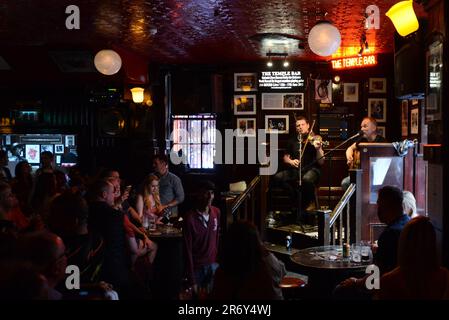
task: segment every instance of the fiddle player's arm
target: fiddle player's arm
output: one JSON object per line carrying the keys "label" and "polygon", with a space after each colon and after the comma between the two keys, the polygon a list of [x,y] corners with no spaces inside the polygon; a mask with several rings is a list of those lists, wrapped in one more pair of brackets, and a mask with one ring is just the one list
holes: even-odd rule
{"label": "fiddle player's arm", "polygon": [[347,165],[350,166],[352,165],[354,159],[353,158],[354,151],[356,148],[356,143],[353,143],[352,145],[348,147],[346,151]]}
{"label": "fiddle player's arm", "polygon": [[316,161],[319,165],[323,165],[325,160],[324,156],[323,158],[324,152],[324,151],[322,147],[322,141],[321,137],[317,136],[320,138],[314,140],[313,144],[316,150],[316,159],[320,159]]}
{"label": "fiddle player's arm", "polygon": [[286,153],[283,158],[284,163],[293,167],[298,168],[299,166],[299,160],[297,159],[291,159],[291,158],[290,154]]}

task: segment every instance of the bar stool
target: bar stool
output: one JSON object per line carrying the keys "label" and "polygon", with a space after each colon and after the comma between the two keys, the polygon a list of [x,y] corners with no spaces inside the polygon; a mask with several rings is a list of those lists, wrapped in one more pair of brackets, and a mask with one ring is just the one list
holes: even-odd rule
{"label": "bar stool", "polygon": [[290,300],[297,299],[304,295],[302,292],[306,287],[306,283],[301,279],[294,277],[285,276],[281,281],[279,285],[279,286],[282,290],[283,295],[285,300]]}

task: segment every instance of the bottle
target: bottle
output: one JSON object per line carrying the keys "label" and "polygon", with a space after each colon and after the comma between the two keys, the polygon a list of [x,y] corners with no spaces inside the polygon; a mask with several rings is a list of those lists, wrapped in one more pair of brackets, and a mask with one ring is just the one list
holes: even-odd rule
{"label": "bottle", "polygon": [[290,251],[292,246],[292,237],[291,235],[287,235],[286,238],[286,247],[287,251]]}
{"label": "bottle", "polygon": [[350,256],[350,244],[348,243],[344,243],[343,246],[343,258],[349,258]]}

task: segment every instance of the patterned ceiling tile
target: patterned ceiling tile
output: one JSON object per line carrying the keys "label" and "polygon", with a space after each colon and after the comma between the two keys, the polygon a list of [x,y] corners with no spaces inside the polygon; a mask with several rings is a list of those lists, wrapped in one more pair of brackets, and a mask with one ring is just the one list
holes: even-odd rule
{"label": "patterned ceiling tile", "polygon": [[[263,59],[268,50],[285,50],[297,60],[315,60],[324,59],[313,54],[305,43],[305,48],[298,48],[298,41],[285,44],[278,44],[270,49],[261,41],[250,40],[253,36],[263,33],[283,33],[294,37],[305,38],[317,21],[325,18],[333,22],[341,31],[343,47],[358,46],[363,32],[365,10],[368,5],[375,4],[380,8],[380,30],[371,30],[367,32],[368,41],[373,42],[377,53],[393,52],[393,41],[394,27],[384,13],[398,0],[197,0],[117,0],[103,1],[83,0],[77,1],[81,14],[81,30],[65,30],[65,11],[66,1],[47,1],[7,0],[0,3],[0,40],[3,45],[41,45],[56,46],[60,45],[83,49],[88,48],[94,50],[113,45],[124,47],[148,57],[151,62],[166,63],[222,63],[252,61]],[[414,4],[419,17],[426,15],[420,4]]]}

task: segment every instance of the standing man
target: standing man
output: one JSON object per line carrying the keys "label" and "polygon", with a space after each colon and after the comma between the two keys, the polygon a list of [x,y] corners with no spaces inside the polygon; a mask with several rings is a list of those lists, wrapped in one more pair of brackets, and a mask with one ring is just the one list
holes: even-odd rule
{"label": "standing man", "polygon": [[[361,123],[361,130],[363,133],[363,137],[359,141],[355,142],[347,148],[346,153],[347,163],[350,169],[355,169],[360,168],[360,160],[358,146],[360,142],[379,143],[386,141],[384,137],[378,134],[377,129],[377,122],[374,118],[370,117],[364,117]],[[341,181],[342,190],[345,191],[349,187],[350,183],[350,177],[348,176]]]}
{"label": "standing man", "polygon": [[168,170],[168,157],[165,155],[156,155],[153,159],[153,167],[156,173],[159,178],[159,193],[162,206],[163,205],[167,205],[167,212],[165,216],[171,217],[178,217],[178,205],[184,201],[184,190],[180,178]]}
{"label": "standing man", "polygon": [[[302,209],[307,208],[312,202],[315,196],[315,187],[319,180],[321,173],[320,167],[324,162],[322,145],[320,137],[310,132],[310,124],[306,117],[301,116],[296,119],[295,124],[296,128],[295,135],[289,139],[286,151],[283,158],[284,163],[288,166],[288,169],[277,173],[273,178],[273,186],[278,186],[288,190],[293,206],[297,198],[297,193],[302,192],[302,198],[301,205]],[[300,164],[302,172],[302,190],[300,192],[298,183],[299,176]],[[308,138],[313,139],[310,142]]]}
{"label": "standing man", "polygon": [[212,205],[215,187],[213,183],[209,181],[201,181],[198,186],[194,207],[195,208],[186,213],[184,222],[183,233],[186,251],[187,277],[189,284],[193,286],[194,292],[197,293],[199,288],[208,292],[212,289],[214,273],[218,267],[217,260],[219,233],[220,210]]}

